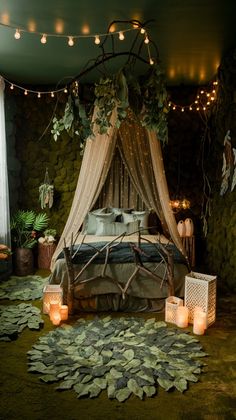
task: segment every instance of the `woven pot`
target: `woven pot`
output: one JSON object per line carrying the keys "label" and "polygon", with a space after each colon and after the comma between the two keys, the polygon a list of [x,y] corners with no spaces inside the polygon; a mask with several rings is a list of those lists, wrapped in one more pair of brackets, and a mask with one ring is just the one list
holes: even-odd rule
{"label": "woven pot", "polygon": [[53,244],[40,244],[39,242],[38,247],[38,268],[43,269],[50,269],[51,260],[56,248],[56,244],[52,243]]}
{"label": "woven pot", "polygon": [[26,276],[34,273],[34,261],[32,249],[24,248],[17,248],[15,254],[15,274],[19,276]]}

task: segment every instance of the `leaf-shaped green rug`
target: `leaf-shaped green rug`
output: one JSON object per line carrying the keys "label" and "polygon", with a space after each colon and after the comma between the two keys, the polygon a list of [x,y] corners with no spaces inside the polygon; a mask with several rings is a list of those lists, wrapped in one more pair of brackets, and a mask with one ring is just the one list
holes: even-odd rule
{"label": "leaf-shaped green rug", "polygon": [[[141,399],[155,395],[159,385],[167,391],[173,387],[182,392],[186,390],[189,381],[196,382],[203,365],[197,358],[206,356],[199,343],[195,338],[179,329],[167,326],[164,322],[146,321],[142,318],[113,318],[107,317],[103,319],[96,319],[88,321],[80,320],[72,327],[67,325],[57,328],[41,338],[28,353],[29,365],[29,372],[37,372],[41,374],[40,379],[46,382],[59,382],[57,390],[73,389],[77,394],[78,398],[84,396],[93,398],[99,395],[101,390],[107,389],[108,398],[115,398],[119,401],[125,401],[132,393]],[[126,339],[127,334],[132,338],[135,333],[135,341]]]}
{"label": "leaf-shaped green rug", "polygon": [[12,276],[7,280],[0,284],[0,299],[19,300],[24,300],[22,301],[30,300],[40,299],[43,295],[43,290],[44,286],[48,283],[48,278],[43,278],[39,276],[31,275],[23,277],[16,276]]}
{"label": "leaf-shaped green rug", "polygon": [[17,338],[18,334],[24,330],[27,327],[34,330],[38,330],[44,322],[41,316],[40,310],[30,304],[20,303],[22,304],[16,305],[6,306],[0,305],[0,341],[10,341],[14,338]]}

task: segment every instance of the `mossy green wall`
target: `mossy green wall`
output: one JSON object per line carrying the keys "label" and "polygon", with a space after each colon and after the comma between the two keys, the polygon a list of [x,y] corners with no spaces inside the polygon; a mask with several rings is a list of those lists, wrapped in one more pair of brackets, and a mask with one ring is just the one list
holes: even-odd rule
{"label": "mossy green wall", "polygon": [[[22,94],[14,97],[15,107],[14,117],[15,133],[15,144],[16,156],[21,165],[20,176],[20,186],[18,186],[18,207],[25,209],[32,209],[38,212],[42,211],[46,211],[50,218],[50,227],[56,229],[59,235],[61,234],[70,209],[77,181],[81,163],[79,143],[75,140],[73,142],[66,132],[55,143],[50,132],[51,128],[50,122],[55,106],[55,99],[47,97],[40,98],[29,96],[23,98]],[[51,209],[42,210],[39,201],[39,186],[44,180],[46,168],[48,168],[50,179],[54,186],[55,191],[54,196],[54,203]],[[58,104],[58,112],[64,108],[64,100]],[[14,201],[14,187],[12,187],[10,198],[11,202]],[[14,184],[14,180],[11,180],[11,184]]]}
{"label": "mossy green wall", "polygon": [[206,239],[206,246],[205,263],[208,270],[218,275],[219,283],[222,287],[227,286],[236,291],[236,186],[232,192],[230,190],[232,178],[227,192],[222,196],[220,196],[220,189],[222,177],[222,171],[224,144],[224,139],[228,130],[230,130],[231,140],[232,147],[236,149],[236,49],[227,54],[222,61],[218,74],[219,78],[219,84],[218,99],[209,122],[209,131],[211,142],[209,149],[208,160],[208,172],[210,183],[212,187],[211,206],[211,214],[208,220],[209,230]]}

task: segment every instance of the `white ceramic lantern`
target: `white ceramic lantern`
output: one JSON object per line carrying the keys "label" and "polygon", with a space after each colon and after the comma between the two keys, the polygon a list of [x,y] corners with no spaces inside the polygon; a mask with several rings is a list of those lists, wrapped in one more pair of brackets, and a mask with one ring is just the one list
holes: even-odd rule
{"label": "white ceramic lantern", "polygon": [[46,285],[43,290],[43,313],[45,314],[49,314],[50,308],[50,303],[52,302],[57,303],[61,306],[62,305],[63,297],[63,291],[60,285]]}

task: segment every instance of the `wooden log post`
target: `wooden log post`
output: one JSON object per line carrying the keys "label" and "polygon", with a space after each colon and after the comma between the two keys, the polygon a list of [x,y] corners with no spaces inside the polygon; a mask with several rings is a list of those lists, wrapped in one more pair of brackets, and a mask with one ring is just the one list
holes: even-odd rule
{"label": "wooden log post", "polygon": [[67,295],[65,298],[67,302],[68,308],[68,312],[71,316],[73,314],[74,310],[74,270],[73,263],[72,263],[70,251],[68,247],[64,247],[63,250],[65,258],[66,265],[68,277]]}

